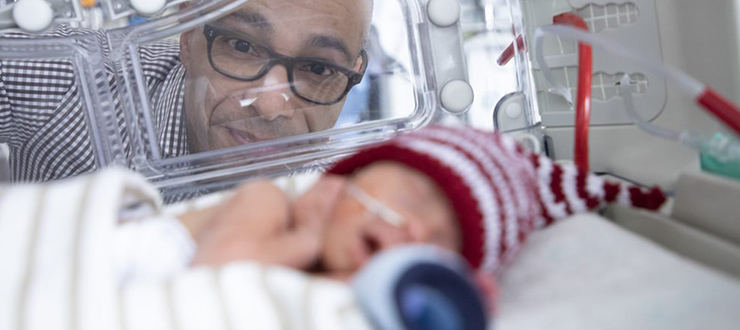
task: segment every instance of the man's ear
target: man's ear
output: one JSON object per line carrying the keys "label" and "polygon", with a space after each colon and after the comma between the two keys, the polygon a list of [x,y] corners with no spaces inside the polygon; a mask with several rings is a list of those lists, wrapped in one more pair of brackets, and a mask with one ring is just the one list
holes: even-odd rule
{"label": "man's ear", "polygon": [[[190,55],[189,42],[192,36],[193,30],[189,30],[181,34],[179,42],[180,44],[180,54],[181,62],[185,67],[189,63]],[[181,3],[178,7],[178,11],[184,11],[188,9],[193,6],[191,4],[186,2],[187,3]]]}
{"label": "man's ear", "polygon": [[357,72],[361,72],[365,69],[367,68],[368,62],[369,61],[368,56],[365,50],[362,50],[360,55],[358,55],[354,65],[352,69]]}
{"label": "man's ear", "polygon": [[193,36],[194,30],[190,30],[181,34],[179,42],[180,46],[180,56],[181,62],[186,69],[189,63],[191,62],[190,57],[190,41]]}

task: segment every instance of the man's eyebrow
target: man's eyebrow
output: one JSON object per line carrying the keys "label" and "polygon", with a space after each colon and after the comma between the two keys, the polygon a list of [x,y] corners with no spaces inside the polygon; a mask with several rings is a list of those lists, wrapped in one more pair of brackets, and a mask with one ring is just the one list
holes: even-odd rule
{"label": "man's eyebrow", "polygon": [[354,61],[355,56],[353,56],[349,50],[346,44],[338,38],[326,35],[316,35],[311,37],[307,43],[308,46],[316,47],[321,48],[328,48],[336,50],[342,53],[346,61],[350,63]]}
{"label": "man's eyebrow", "polygon": [[267,33],[273,33],[273,28],[269,21],[266,17],[259,13],[248,9],[242,9],[227,16],[227,18],[235,19],[241,22],[246,24],[251,25]]}

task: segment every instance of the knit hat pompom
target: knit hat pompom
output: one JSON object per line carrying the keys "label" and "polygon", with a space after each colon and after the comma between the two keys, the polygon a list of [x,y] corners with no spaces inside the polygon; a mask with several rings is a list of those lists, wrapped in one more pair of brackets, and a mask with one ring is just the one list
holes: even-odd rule
{"label": "knit hat pompom", "polygon": [[663,193],[657,189],[646,191],[630,185],[607,182],[593,174],[579,171],[575,167],[556,164],[546,157],[532,154],[508,136],[466,128],[431,126],[412,133],[399,136],[382,145],[364,150],[339,162],[328,171],[332,174],[348,175],[376,161],[394,161],[418,170],[432,179],[449,200],[456,215],[462,235],[462,254],[472,267],[491,273],[499,271],[515,254],[530,232],[576,213],[586,212],[612,202],[653,210],[657,209],[666,201]]}

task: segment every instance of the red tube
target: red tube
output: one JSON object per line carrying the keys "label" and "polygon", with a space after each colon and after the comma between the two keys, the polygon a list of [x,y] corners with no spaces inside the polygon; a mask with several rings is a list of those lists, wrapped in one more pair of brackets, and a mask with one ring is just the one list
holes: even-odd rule
{"label": "red tube", "polygon": [[[504,51],[500,56],[497,61],[500,66],[506,65],[515,55],[515,51],[514,42],[512,42]],[[525,51],[526,48],[523,37],[521,35],[517,37],[516,42],[519,52]]]}
{"label": "red tube", "polygon": [[707,88],[700,96],[697,100],[698,103],[718,118],[735,131],[736,134],[740,135],[740,110],[731,102],[710,88]]}
{"label": "red tube", "polygon": [[[575,128],[574,155],[574,161],[577,167],[584,171],[589,171],[589,133],[592,93],[593,65],[593,54],[591,45],[579,42],[578,47],[579,60]],[[579,16],[573,13],[564,13],[553,17],[554,24],[568,25],[588,31],[588,26],[584,20]]]}

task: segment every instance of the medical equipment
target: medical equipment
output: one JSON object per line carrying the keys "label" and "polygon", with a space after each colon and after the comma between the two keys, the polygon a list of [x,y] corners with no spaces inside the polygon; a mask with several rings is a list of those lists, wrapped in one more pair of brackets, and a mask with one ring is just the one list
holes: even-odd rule
{"label": "medical equipment", "polygon": [[[697,81],[683,72],[673,69],[664,64],[651,61],[634,53],[620,45],[600,39],[589,33],[562,26],[546,26],[538,29],[535,35],[536,51],[536,59],[546,78],[550,83],[556,86],[561,93],[566,93],[565,88],[556,82],[545,60],[541,50],[545,33],[549,33],[578,40],[599,47],[617,55],[622,58],[631,60],[647,71],[651,71],[664,76],[675,82],[698,103],[732,129],[740,135],[740,110],[734,105],[709,87]],[[740,143],[730,137],[725,137],[718,135],[712,138],[705,138],[696,133],[688,132],[677,132],[651,124],[640,117],[635,109],[632,93],[632,82],[629,74],[623,74],[620,83],[620,94],[624,100],[625,107],[630,118],[643,130],[653,135],[679,142],[702,153],[702,165],[706,169],[733,177],[737,177],[737,168],[740,163]],[[588,122],[581,118],[577,118],[576,138],[585,138],[578,134],[579,130],[587,130]],[[579,96],[578,106],[583,107],[582,103],[590,101]],[[584,59],[585,66],[590,66],[591,58],[587,55]],[[590,79],[586,85],[590,90]],[[582,141],[575,141],[578,147]],[[586,134],[585,143],[589,141]],[[577,149],[576,156],[580,155]]]}
{"label": "medical equipment", "polygon": [[[549,33],[574,38],[606,50],[620,57],[634,62],[645,70],[659,74],[673,81],[685,92],[691,96],[697,103],[705,108],[737,133],[740,134],[740,110],[734,105],[709,87],[703,84],[692,77],[680,71],[673,69],[662,63],[651,61],[617,45],[598,38],[589,33],[562,26],[540,27],[535,34],[535,41],[536,45],[542,45],[544,34]],[[548,71],[549,69],[541,56],[537,56],[543,71]]]}
{"label": "medical equipment", "polygon": [[638,115],[634,108],[634,104],[631,87],[631,80],[629,75],[624,75],[621,81],[620,92],[623,96],[626,110],[630,116],[642,130],[658,137],[674,141],[700,152],[701,167],[705,171],[732,178],[740,179],[740,142],[734,137],[720,133],[717,133],[710,137],[706,137],[699,133],[689,131],[677,132],[670,129],[658,126],[646,121]]}
{"label": "medical equipment", "polygon": [[447,330],[458,329],[487,329],[486,305],[481,290],[475,283],[471,272],[463,260],[452,253],[433,246],[418,245],[395,248],[382,252],[369,261],[352,280],[352,286],[360,305],[368,317],[378,329],[385,330],[406,329],[410,330],[433,329]]}
{"label": "medical equipment", "polygon": [[[525,29],[521,10],[522,2],[518,0],[511,1],[491,0],[471,0],[465,2],[463,17],[468,19],[462,23],[465,35],[465,50],[470,82],[476,92],[476,97],[470,110],[466,117],[468,125],[478,128],[505,132],[520,131],[540,135],[539,127],[541,121],[536,104],[536,99],[531,97],[534,86],[531,77],[531,66],[524,49],[523,39],[519,38],[520,43],[512,44],[512,41],[523,35]],[[500,65],[495,60],[508,45],[512,56],[505,65]]]}
{"label": "medical equipment", "polygon": [[87,17],[85,10],[104,6],[103,15],[105,21],[111,22],[134,15],[149,17],[161,16],[167,7],[173,7],[190,1],[188,0],[74,0],[8,0],[6,6],[0,6],[0,29],[16,26],[27,32],[39,33],[55,25],[62,24],[79,24],[84,21],[97,18]]}
{"label": "medical equipment", "polygon": [[51,26],[55,21],[58,24],[78,22],[83,19],[79,1],[49,0],[9,0],[8,3],[3,2],[0,8],[0,29],[2,29],[16,26],[28,32],[37,33],[45,30]]}
{"label": "medical equipment", "polygon": [[[588,134],[590,125],[593,70],[593,50],[588,44],[578,43],[578,55],[579,59],[578,74],[577,102],[575,105],[575,123],[574,160],[575,164],[582,170],[589,170],[589,141]],[[579,29],[588,31],[588,26],[583,18],[575,14],[569,13],[564,13],[554,17],[552,21],[556,24],[572,26]],[[550,82],[555,81],[550,71],[543,69],[545,76]],[[542,54],[541,47],[537,47],[537,54],[538,64],[542,64]],[[566,100],[570,100],[570,94],[558,85],[559,90],[566,96]]]}

